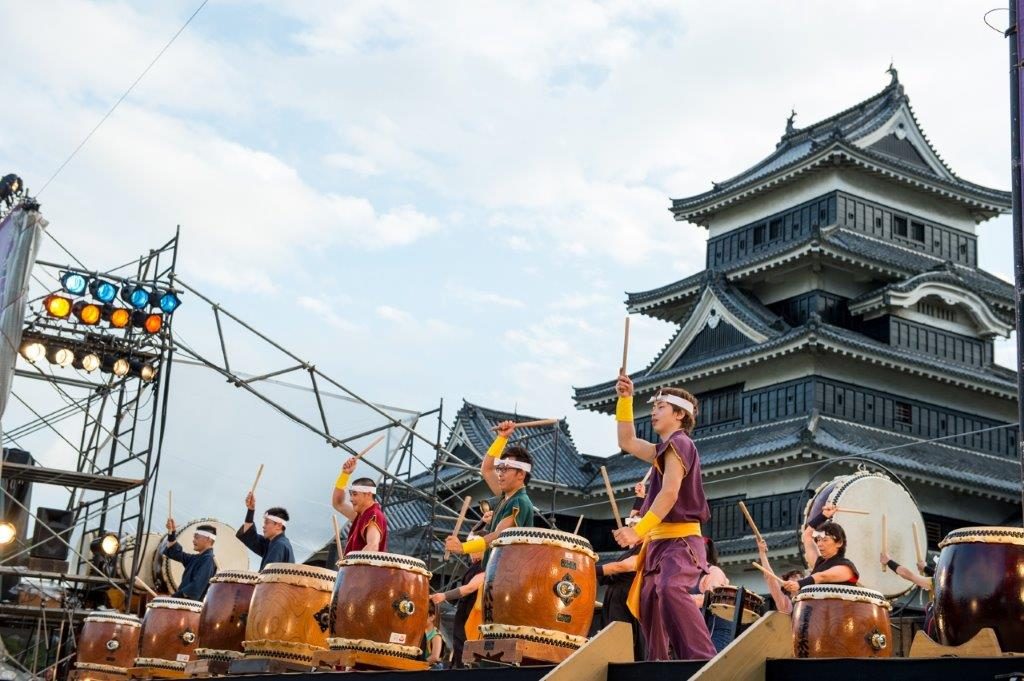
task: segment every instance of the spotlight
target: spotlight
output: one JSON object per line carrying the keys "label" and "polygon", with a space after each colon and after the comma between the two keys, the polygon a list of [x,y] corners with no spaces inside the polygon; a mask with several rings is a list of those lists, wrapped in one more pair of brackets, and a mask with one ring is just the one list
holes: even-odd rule
{"label": "spotlight", "polygon": [[0,546],[5,546],[11,544],[16,539],[17,533],[15,525],[8,521],[0,521]]}
{"label": "spotlight", "polygon": [[143,328],[145,332],[152,335],[158,333],[162,327],[163,319],[161,315],[154,313],[148,314],[141,310],[136,310],[132,315],[132,323],[135,328]]}
{"label": "spotlight", "polygon": [[84,301],[78,301],[73,305],[72,310],[75,316],[82,324],[89,325],[95,325],[100,321],[102,314],[100,307],[95,304]]}
{"label": "spotlight", "polygon": [[108,305],[103,308],[103,319],[107,321],[112,328],[123,328],[127,327],[131,319],[131,313],[126,308],[119,308]]}
{"label": "spotlight", "polygon": [[120,547],[120,542],[116,534],[110,533],[104,533],[90,541],[90,549],[95,556],[110,557],[114,556]]}
{"label": "spotlight", "polygon": [[86,277],[76,272],[64,272],[60,278],[61,285],[65,291],[73,295],[78,296],[83,295],[87,288],[88,281]]}
{"label": "spotlight", "polygon": [[138,285],[132,285],[127,282],[121,287],[120,295],[121,299],[126,303],[137,309],[144,309],[149,303],[149,291]]}
{"label": "spotlight", "polygon": [[147,383],[153,381],[156,376],[156,370],[151,364],[138,360],[132,360],[130,363],[132,375],[137,376],[143,381]]}
{"label": "spotlight", "polygon": [[161,311],[168,315],[173,314],[176,309],[180,306],[181,300],[175,292],[170,290],[166,291],[160,291],[154,290],[150,295],[150,305],[154,307],[159,307]]}
{"label": "spotlight", "polygon": [[46,347],[41,343],[35,340],[24,340],[21,345],[19,351],[25,360],[33,364],[46,355]]}
{"label": "spotlight", "polygon": [[123,377],[129,373],[130,367],[128,360],[124,358],[118,358],[111,355],[105,355],[101,361],[100,368],[104,373],[112,373],[117,377]]}
{"label": "spotlight", "polygon": [[72,309],[72,301],[68,298],[54,294],[47,296],[44,300],[44,307],[51,316],[58,318],[67,318]]}
{"label": "spotlight", "polygon": [[105,280],[95,279],[89,285],[89,290],[92,296],[103,303],[110,303],[117,297],[118,287],[114,284]]}
{"label": "spotlight", "polygon": [[101,362],[99,356],[94,353],[88,353],[80,357],[76,357],[73,366],[78,369],[83,370],[89,373],[93,372],[100,366]]}
{"label": "spotlight", "polygon": [[51,364],[55,364],[63,368],[70,366],[75,360],[74,352],[68,348],[64,347],[51,347],[46,354],[47,358]]}

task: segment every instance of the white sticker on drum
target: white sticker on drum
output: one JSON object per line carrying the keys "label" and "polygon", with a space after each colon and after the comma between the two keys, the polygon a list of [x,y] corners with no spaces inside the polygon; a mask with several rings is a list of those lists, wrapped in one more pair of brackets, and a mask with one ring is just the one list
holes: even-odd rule
{"label": "white sticker on drum", "polygon": [[396,632],[392,632],[390,636],[390,644],[405,644],[407,638],[405,634]]}
{"label": "white sticker on drum", "polygon": [[190,656],[187,654],[180,654],[180,653],[176,655],[176,660],[179,662],[187,662],[190,660]]}

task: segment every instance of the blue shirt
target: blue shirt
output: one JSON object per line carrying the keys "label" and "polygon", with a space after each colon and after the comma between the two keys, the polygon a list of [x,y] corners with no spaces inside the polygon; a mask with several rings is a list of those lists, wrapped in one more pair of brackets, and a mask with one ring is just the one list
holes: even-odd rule
{"label": "blue shirt", "polygon": [[241,528],[236,532],[236,536],[245,546],[258,555],[262,556],[260,571],[269,563],[296,563],[290,542],[283,532],[270,540],[257,533],[254,525],[250,525],[244,532]]}
{"label": "blue shirt", "polygon": [[164,548],[163,554],[169,559],[182,563],[185,569],[180,586],[172,596],[177,598],[181,598],[202,601],[209,586],[209,580],[218,572],[212,548],[198,554],[187,554],[178,542]]}

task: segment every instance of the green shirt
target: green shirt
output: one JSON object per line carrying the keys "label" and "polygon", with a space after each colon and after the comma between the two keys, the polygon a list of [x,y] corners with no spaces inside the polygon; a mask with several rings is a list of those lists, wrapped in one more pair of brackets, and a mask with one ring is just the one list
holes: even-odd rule
{"label": "green shirt", "polygon": [[494,532],[502,520],[510,516],[514,518],[514,527],[530,527],[534,526],[533,513],[534,508],[525,486],[518,490],[510,497],[500,501],[488,527],[488,534]]}

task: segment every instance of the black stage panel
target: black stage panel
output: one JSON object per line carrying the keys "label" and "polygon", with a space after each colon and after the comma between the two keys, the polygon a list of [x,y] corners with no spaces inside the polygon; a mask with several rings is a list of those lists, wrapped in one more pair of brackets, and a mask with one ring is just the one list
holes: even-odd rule
{"label": "black stage panel", "polygon": [[611,663],[608,669],[608,681],[650,681],[658,679],[684,680],[697,673],[705,663],[701,661],[660,661],[656,662]]}
{"label": "black stage panel", "polygon": [[233,675],[229,677],[232,681],[239,680],[264,681],[327,681],[332,677],[339,681],[355,681],[359,679],[370,681],[440,681],[444,680],[465,681],[538,681],[554,667],[548,666],[535,667],[489,667],[469,669],[413,671],[386,671],[332,672],[245,675]]}
{"label": "black stage panel", "polygon": [[1024,657],[997,657],[993,658],[935,658],[915,659],[901,658],[879,659],[819,659],[769,660],[767,666],[766,681],[882,681],[888,679],[897,679],[901,681],[937,681],[951,679],[962,681],[993,680],[996,676],[1024,670]]}

